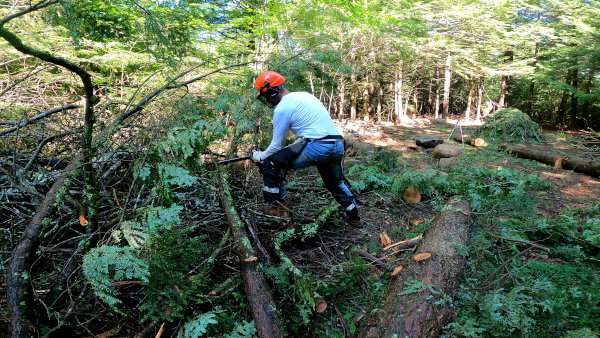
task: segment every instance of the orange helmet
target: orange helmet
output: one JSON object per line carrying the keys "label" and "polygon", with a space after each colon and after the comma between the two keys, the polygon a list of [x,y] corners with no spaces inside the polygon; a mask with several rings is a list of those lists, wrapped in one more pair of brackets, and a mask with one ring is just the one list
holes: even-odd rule
{"label": "orange helmet", "polygon": [[255,87],[257,91],[257,97],[267,93],[271,89],[276,89],[284,83],[285,79],[282,75],[276,72],[268,71],[263,73],[258,76],[255,82]]}

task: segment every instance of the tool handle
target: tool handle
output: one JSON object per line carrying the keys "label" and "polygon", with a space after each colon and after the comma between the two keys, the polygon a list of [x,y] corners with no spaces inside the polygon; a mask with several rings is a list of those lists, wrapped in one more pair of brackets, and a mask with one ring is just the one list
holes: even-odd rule
{"label": "tool handle", "polygon": [[224,160],[223,160],[216,163],[220,165],[224,164],[228,164],[231,163],[245,160],[250,159],[250,156],[243,156],[245,157],[240,157]]}

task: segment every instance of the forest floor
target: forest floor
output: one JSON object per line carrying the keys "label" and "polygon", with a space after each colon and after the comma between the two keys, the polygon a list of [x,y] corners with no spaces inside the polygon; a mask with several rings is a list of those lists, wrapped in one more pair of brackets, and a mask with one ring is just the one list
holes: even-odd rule
{"label": "forest floor", "polygon": [[[389,271],[383,271],[370,262],[358,269],[358,251],[368,252],[393,267],[408,259],[406,252],[384,252],[381,234],[387,234],[392,243],[421,235],[444,203],[437,195],[424,192],[420,204],[406,204],[398,193],[389,188],[393,181],[385,178],[409,172],[425,172],[431,169],[443,171],[429,149],[422,151],[414,150],[414,137],[419,135],[436,136],[451,144],[458,144],[448,139],[451,132],[461,133],[453,124],[432,124],[422,121],[410,126],[381,125],[377,126],[347,126],[346,133],[362,130],[361,135],[353,135],[359,140],[348,150],[344,165],[348,179],[362,191],[357,194],[364,226],[358,230],[349,227],[342,216],[336,217],[321,228],[315,236],[282,247],[294,264],[313,279],[313,291],[339,307],[317,314],[319,328],[311,321],[310,332],[288,321],[292,334],[305,336],[342,335],[342,317],[353,333],[369,308],[377,307],[389,278]],[[465,157],[471,159],[473,166],[491,169],[510,168],[525,176],[533,175],[550,184],[548,190],[533,189],[525,194],[538,199],[536,217],[554,219],[568,209],[592,207],[600,201],[600,179],[568,170],[556,169],[534,161],[520,159],[497,150],[497,144],[482,149],[464,145]],[[260,214],[261,201],[258,195],[238,207],[243,210],[255,210],[253,220],[257,225],[262,242],[270,243],[271,238],[288,227],[317,217],[320,211],[333,201],[324,188],[315,189],[320,179],[314,168],[289,172],[287,179],[292,216],[289,220],[268,218]],[[557,132],[546,133],[547,144],[540,146],[550,151],[600,158],[599,147],[583,147],[582,134]],[[246,177],[231,185],[242,195],[249,190],[260,191],[260,176],[246,167],[243,171]],[[370,178],[367,168],[395,157],[389,170],[374,172]],[[497,219],[484,227],[499,221],[510,220],[513,215],[496,213]],[[290,304],[299,300],[289,293],[281,304]],[[479,210],[475,215],[482,218],[489,217],[488,212]],[[473,131],[474,127],[463,127],[462,132],[466,134]],[[555,262],[552,257],[538,258],[547,262]],[[475,220],[476,225],[487,222]],[[521,333],[526,332],[521,325]]]}
{"label": "forest floor", "polygon": [[[443,333],[453,336],[561,336],[570,331],[578,331],[573,335],[581,338],[588,329],[600,332],[600,262],[598,258],[600,251],[600,179],[568,170],[557,169],[534,161],[520,159],[497,150],[497,144],[476,148],[465,145],[463,159],[442,169],[430,150],[415,147],[414,137],[422,135],[439,137],[447,143],[463,146],[449,139],[450,133],[461,133],[453,124],[432,124],[421,118],[410,125],[372,124],[361,122],[348,122],[341,126],[350,142],[344,162],[345,173],[359,202],[363,227],[349,227],[342,211],[335,213],[316,231],[310,231],[311,225],[334,201],[314,168],[287,172],[287,188],[291,218],[282,218],[264,215],[262,211],[262,180],[258,170],[248,161],[230,165],[230,186],[236,210],[249,228],[255,228],[263,250],[258,250],[261,263],[286,327],[292,337],[343,337],[353,333],[381,303],[387,285],[392,281],[391,269],[410,260],[412,249],[384,250],[386,244],[416,237],[424,233],[433,219],[453,196],[460,195],[472,202],[473,236],[467,252],[469,264],[454,300],[458,318]],[[204,295],[192,297],[199,303],[186,310],[196,313],[220,308],[219,326],[215,325],[208,336],[218,336],[230,331],[243,320],[250,322],[252,317],[243,288],[235,246],[230,240],[206,277],[210,282]],[[197,228],[215,248],[227,227],[216,196],[191,191],[184,205],[183,225]],[[128,322],[120,335],[131,336],[146,328],[157,328],[161,321],[140,323],[137,305],[129,307],[125,318],[100,305],[88,290],[85,294],[96,308],[104,309],[107,319],[94,315],[94,322],[84,325],[87,332],[103,332]],[[586,141],[587,132],[575,133],[552,131],[545,133],[547,143],[535,146],[559,153],[599,159],[600,149]],[[409,205],[402,198],[403,190],[413,184],[421,189],[422,201]],[[118,291],[128,304],[136,304],[141,285],[135,284]],[[283,241],[279,252],[273,247],[278,237],[291,228],[297,229],[296,237]],[[181,329],[186,321],[182,318],[167,324],[166,336]],[[4,295],[0,299],[0,333],[7,320]],[[551,253],[530,251],[523,243],[535,243],[550,248]],[[317,313],[311,301],[329,304],[324,311]],[[367,253],[385,264],[386,269],[360,254]],[[472,132],[475,126],[461,128],[464,134]],[[288,257],[296,270],[290,268],[282,254]],[[217,189],[213,186],[207,186],[209,192]]]}

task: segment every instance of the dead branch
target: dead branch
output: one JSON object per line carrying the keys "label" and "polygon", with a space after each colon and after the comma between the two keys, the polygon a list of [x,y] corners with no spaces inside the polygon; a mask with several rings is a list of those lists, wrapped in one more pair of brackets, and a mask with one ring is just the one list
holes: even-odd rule
{"label": "dead branch", "polygon": [[77,105],[72,103],[63,106],[54,108],[36,115],[28,120],[15,121],[16,126],[10,128],[2,131],[0,131],[0,136],[2,136],[11,133],[28,125],[42,119],[52,115],[59,112],[63,112],[67,110],[79,108],[81,107]]}

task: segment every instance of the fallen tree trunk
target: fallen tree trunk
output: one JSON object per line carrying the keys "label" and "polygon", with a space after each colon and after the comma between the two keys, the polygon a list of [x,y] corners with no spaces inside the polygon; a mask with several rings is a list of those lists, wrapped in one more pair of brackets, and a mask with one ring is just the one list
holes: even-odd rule
{"label": "fallen tree trunk", "polygon": [[[470,235],[470,206],[467,201],[463,200],[458,202],[449,204],[448,208],[436,217],[425,233],[422,241],[418,247],[413,258],[391,280],[385,292],[382,303],[377,306],[379,311],[370,315],[365,324],[361,327],[357,336],[362,337],[391,337],[395,335],[399,337],[438,337],[442,327],[448,324],[455,316],[453,308],[449,304],[448,300],[452,298],[458,285],[463,268],[466,263],[466,258],[458,252],[457,248],[467,246]],[[444,303],[435,305],[440,299],[446,299]]]}
{"label": "fallen tree trunk", "polygon": [[462,144],[462,143],[470,145],[474,147],[483,147],[487,146],[487,144],[483,138],[477,138],[471,137],[467,135],[463,135],[453,134],[451,138],[455,141]]}
{"label": "fallen tree trunk", "polygon": [[600,161],[573,156],[556,155],[545,151],[534,149],[525,145],[517,144],[504,144],[499,146],[499,149],[510,153],[522,158],[529,159],[544,163],[560,169],[565,169],[587,174],[597,177],[600,177]]}
{"label": "fallen tree trunk", "polygon": [[261,268],[255,252],[249,240],[244,226],[233,205],[232,199],[227,182],[227,175],[220,171],[219,176],[220,181],[219,194],[221,205],[227,217],[230,227],[232,236],[234,240],[237,253],[241,261],[245,292],[249,301],[258,335],[260,337],[282,337],[287,335],[285,328],[280,319],[271,293],[261,272]]}

